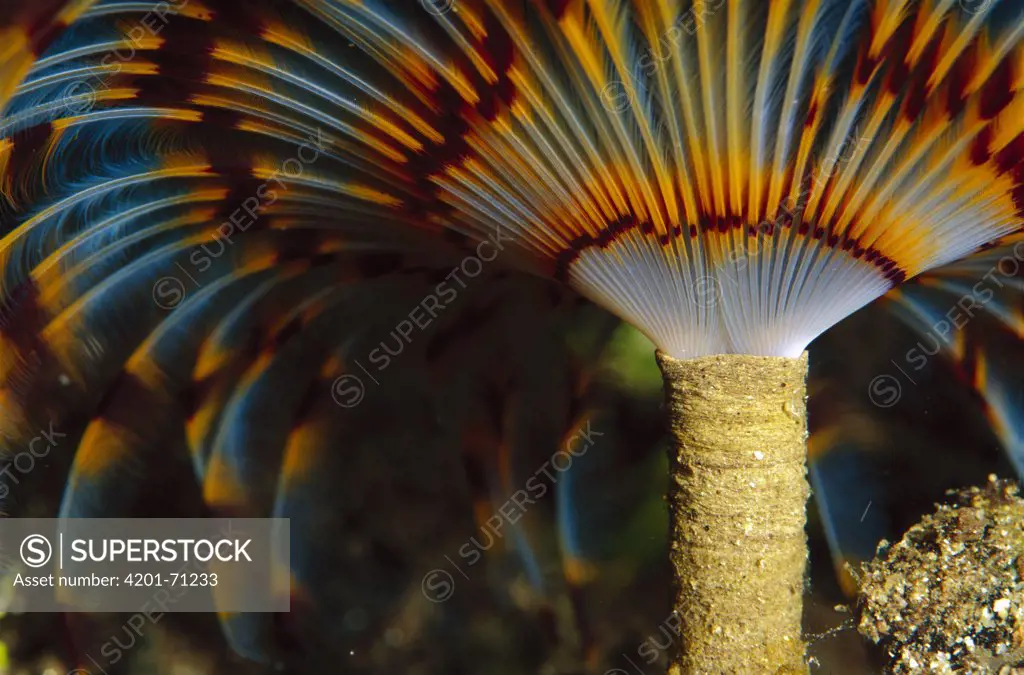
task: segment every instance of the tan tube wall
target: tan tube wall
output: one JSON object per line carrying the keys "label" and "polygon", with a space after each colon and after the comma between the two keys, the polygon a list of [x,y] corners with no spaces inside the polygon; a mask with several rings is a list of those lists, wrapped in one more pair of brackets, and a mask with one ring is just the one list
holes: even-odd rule
{"label": "tan tube wall", "polygon": [[670,556],[677,583],[675,606],[680,618],[682,651],[680,660],[669,668],[670,675],[716,673],[807,673],[801,631],[803,582],[806,560],[805,512],[809,489],[806,479],[806,353],[797,359],[726,354],[680,361],[659,352],[658,361],[664,375],[674,448],[670,455],[670,482],[668,492],[671,526]]}

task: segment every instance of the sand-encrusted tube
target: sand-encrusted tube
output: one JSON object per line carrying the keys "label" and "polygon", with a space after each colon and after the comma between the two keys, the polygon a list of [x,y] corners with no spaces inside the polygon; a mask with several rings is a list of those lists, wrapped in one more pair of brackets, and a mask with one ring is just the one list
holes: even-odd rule
{"label": "sand-encrusted tube", "polygon": [[809,492],[805,468],[807,427],[806,398],[807,354],[794,358],[722,355],[680,361],[658,352],[658,362],[664,374],[674,447],[670,452],[670,480],[668,493],[671,527],[670,557],[677,584],[675,606],[681,625],[681,656],[669,669],[670,675],[723,673],[772,674],[807,673],[801,632],[802,597],[806,560],[805,509]]}

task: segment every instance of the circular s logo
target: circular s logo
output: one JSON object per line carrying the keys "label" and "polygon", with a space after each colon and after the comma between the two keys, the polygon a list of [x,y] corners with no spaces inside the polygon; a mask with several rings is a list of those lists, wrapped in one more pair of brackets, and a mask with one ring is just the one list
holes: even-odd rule
{"label": "circular s logo", "polygon": [[42,567],[48,563],[52,556],[52,547],[48,539],[42,535],[34,534],[28,536],[22,541],[20,549],[20,555],[24,563],[31,568],[38,568]]}
{"label": "circular s logo", "polygon": [[163,277],[154,284],[152,291],[152,296],[154,301],[158,307],[164,310],[173,310],[185,299],[186,291],[184,284],[175,277]]}
{"label": "circular s logo", "polygon": [[696,281],[694,290],[695,296],[695,303],[701,307],[707,309],[713,308],[716,304],[721,293],[720,285],[716,277],[705,275]]}
{"label": "circular s logo", "polygon": [[971,15],[987,12],[991,7],[993,3],[993,0],[959,0],[959,4],[961,8],[966,14]]}
{"label": "circular s logo", "polygon": [[893,376],[888,374],[883,374],[874,378],[869,385],[868,392],[871,402],[875,405],[881,408],[889,408],[894,406],[900,400],[902,393],[902,388],[899,381]]}
{"label": "circular s logo", "polygon": [[94,106],[97,100],[97,93],[94,87],[88,81],[78,80],[71,83],[65,87],[60,96],[60,100],[64,105],[65,109],[72,115],[81,115],[90,111]]}
{"label": "circular s logo", "polygon": [[600,96],[602,103],[607,110],[618,113],[623,112],[632,105],[633,101],[632,94],[625,84],[617,80],[608,83],[602,90]]}
{"label": "circular s logo", "polygon": [[332,396],[336,404],[344,408],[351,408],[356,406],[362,401],[365,394],[365,388],[360,378],[351,374],[347,374],[338,378],[333,382],[332,389]]}
{"label": "circular s logo", "polygon": [[444,570],[436,569],[427,573],[424,577],[421,583],[421,588],[424,595],[428,600],[436,604],[445,602],[454,595],[455,586],[454,579],[451,574]]}
{"label": "circular s logo", "polygon": [[422,6],[429,12],[436,15],[442,15],[453,9],[456,0],[420,0]]}

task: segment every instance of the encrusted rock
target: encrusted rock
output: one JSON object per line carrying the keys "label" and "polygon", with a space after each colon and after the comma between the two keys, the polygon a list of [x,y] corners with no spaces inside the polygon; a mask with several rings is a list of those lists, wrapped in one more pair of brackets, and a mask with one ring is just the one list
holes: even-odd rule
{"label": "encrusted rock", "polygon": [[858,600],[859,631],[865,636],[883,645],[890,659],[889,673],[924,673],[978,675],[1024,675],[1024,501],[1017,496],[1017,486],[990,475],[988,485],[952,493],[953,504],[939,506],[937,511],[910,529],[897,544],[881,543],[874,561],[863,566],[859,578],[861,591]]}

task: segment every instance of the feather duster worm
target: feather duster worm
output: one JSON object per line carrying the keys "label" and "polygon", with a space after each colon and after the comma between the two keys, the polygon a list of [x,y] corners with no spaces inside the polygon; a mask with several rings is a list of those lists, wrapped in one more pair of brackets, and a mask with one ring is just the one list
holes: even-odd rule
{"label": "feather duster worm", "polygon": [[[6,235],[0,244],[7,315],[0,364],[12,428],[31,429],[31,417],[51,411],[35,362],[73,387],[58,412],[93,411],[74,459],[65,513],[87,515],[93,494],[122,490],[103,469],[139,458],[137,449],[166,432],[157,424],[140,435],[128,412],[141,400],[162,407],[188,388],[186,439],[206,502],[226,508],[244,502],[242,485],[274,486],[257,459],[273,452],[242,425],[284,378],[281,362],[310,369],[298,347],[277,359],[298,329],[333,335],[347,325],[338,305],[351,282],[369,283],[400,271],[436,282],[464,283],[465,261],[494,258],[564,282],[642,330],[658,347],[678,446],[673,452],[674,559],[685,642],[676,672],[768,672],[805,669],[799,626],[803,539],[804,348],[827,328],[904,281],[1019,231],[1024,221],[1024,11],[1016,0],[970,3],[888,0],[544,0],[399,3],[298,0],[294,4],[180,0],[160,3],[72,3],[26,11],[11,24],[0,95],[8,98],[0,130],[0,209]],[[274,432],[305,456],[316,435],[289,435],[283,422]],[[308,378],[310,386],[346,371],[339,357]],[[440,250],[442,241],[464,250],[465,259]],[[723,538],[715,523],[743,526]],[[308,411],[297,392],[286,408]],[[131,325],[113,317],[131,311]]]}

